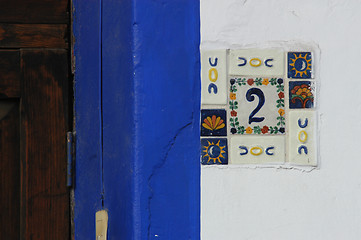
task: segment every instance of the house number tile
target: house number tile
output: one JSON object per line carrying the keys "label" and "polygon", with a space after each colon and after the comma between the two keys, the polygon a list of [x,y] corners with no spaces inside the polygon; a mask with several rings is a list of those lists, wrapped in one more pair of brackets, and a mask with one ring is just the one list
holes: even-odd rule
{"label": "house number tile", "polygon": [[[200,161],[202,165],[291,165],[316,167],[318,162],[317,119],[316,97],[317,81],[313,78],[315,66],[314,53],[309,48],[305,51],[287,51],[291,46],[282,48],[256,49],[234,49],[210,50],[201,52],[201,88],[200,144],[201,143]],[[300,49],[297,46],[291,49]]]}
{"label": "house number tile", "polygon": [[266,78],[256,77],[252,78],[240,77],[238,78],[230,78],[229,105],[229,114],[230,130],[231,134],[256,134],[260,135],[265,134],[284,134],[286,122],[285,116],[284,91],[284,80],[281,78]]}

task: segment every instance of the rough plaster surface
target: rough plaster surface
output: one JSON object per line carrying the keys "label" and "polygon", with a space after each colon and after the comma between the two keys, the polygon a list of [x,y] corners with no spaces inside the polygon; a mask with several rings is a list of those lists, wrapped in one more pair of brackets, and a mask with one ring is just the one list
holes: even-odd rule
{"label": "rough plaster surface", "polygon": [[360,57],[361,53],[361,0],[302,0],[201,0],[201,29],[202,47],[217,48],[229,48],[235,45],[262,43],[269,41],[295,41],[313,42],[319,46],[321,53],[319,77],[322,82],[318,101],[320,141],[320,161],[319,168],[312,171],[303,171],[294,169],[209,167],[202,168],[201,198],[202,240],[237,240],[241,239],[264,240],[276,239],[281,240],[361,239],[361,142],[359,138],[361,134],[361,79]]}

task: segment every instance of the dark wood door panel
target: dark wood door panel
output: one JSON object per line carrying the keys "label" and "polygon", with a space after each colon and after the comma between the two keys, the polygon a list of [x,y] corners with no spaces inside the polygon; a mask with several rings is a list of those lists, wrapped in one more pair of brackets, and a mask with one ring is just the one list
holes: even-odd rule
{"label": "dark wood door panel", "polygon": [[0,23],[0,48],[64,48],[64,49],[68,48],[68,32],[66,24],[6,24]]}
{"label": "dark wood door panel", "polygon": [[70,66],[69,48],[70,0],[0,0],[0,182],[0,231],[2,238],[10,239],[33,240],[37,239],[56,240],[70,239],[70,206],[69,190],[66,184],[66,132],[71,130],[71,122],[69,94],[71,90],[69,85],[73,81],[69,78]]}
{"label": "dark wood door panel", "polygon": [[0,22],[23,23],[69,23],[69,13],[68,8],[69,4],[69,0],[0,0]]}
{"label": "dark wood door panel", "polygon": [[0,53],[0,98],[20,98],[20,54],[18,50],[2,50]]}
{"label": "dark wood door panel", "polygon": [[2,236],[6,236],[5,239],[19,239],[20,221],[20,138],[19,140],[20,134],[19,130],[20,126],[19,107],[19,100],[0,100],[0,197],[0,232]]}
{"label": "dark wood door panel", "polygon": [[24,227],[23,231],[24,239],[69,239],[69,193],[66,184],[66,133],[68,129],[68,59],[67,50],[21,50],[21,69],[23,82],[21,92],[21,125],[22,159],[24,159],[22,169],[24,195],[21,202],[24,213]]}

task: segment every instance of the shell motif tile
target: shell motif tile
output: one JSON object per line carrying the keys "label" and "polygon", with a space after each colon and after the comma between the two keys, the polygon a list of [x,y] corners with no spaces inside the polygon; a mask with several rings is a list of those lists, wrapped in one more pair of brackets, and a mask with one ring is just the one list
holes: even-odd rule
{"label": "shell motif tile", "polygon": [[316,133],[317,135],[316,120],[316,112],[312,111],[294,110],[289,113],[290,128],[289,131],[289,162],[295,164],[300,165],[304,165],[317,166],[317,140]]}
{"label": "shell motif tile", "polygon": [[288,52],[287,58],[288,60],[288,78],[295,79],[309,79],[313,78],[312,75],[312,53],[310,52]]}
{"label": "shell motif tile", "polygon": [[201,110],[201,136],[227,136],[227,129],[226,125],[227,121],[226,116],[226,110],[220,109],[205,109]]}
{"label": "shell motif tile", "polygon": [[202,165],[223,165],[228,164],[228,152],[227,139],[223,138],[204,138],[202,139],[201,140],[201,161]]}
{"label": "shell motif tile", "polygon": [[285,138],[282,136],[270,136],[262,138],[255,136],[236,136],[232,137],[230,145],[230,164],[268,164],[277,163],[281,164],[285,162]]}
{"label": "shell motif tile", "polygon": [[226,66],[227,59],[226,50],[225,49],[221,50],[201,51],[201,104],[226,104],[227,98],[227,80],[227,64]]}
{"label": "shell motif tile", "polygon": [[315,104],[315,83],[312,81],[290,81],[289,84],[289,108],[292,109],[310,108],[314,108]]}
{"label": "shell motif tile", "polygon": [[281,78],[266,78],[256,77],[252,78],[240,77],[238,78],[230,78],[229,105],[229,117],[230,133],[233,134],[249,135],[280,134],[284,134],[286,122],[285,116],[284,91],[284,80]]}
{"label": "shell motif tile", "polygon": [[284,52],[280,49],[241,49],[237,50],[230,50],[230,60],[229,73],[230,75],[251,76],[282,76],[284,73]]}

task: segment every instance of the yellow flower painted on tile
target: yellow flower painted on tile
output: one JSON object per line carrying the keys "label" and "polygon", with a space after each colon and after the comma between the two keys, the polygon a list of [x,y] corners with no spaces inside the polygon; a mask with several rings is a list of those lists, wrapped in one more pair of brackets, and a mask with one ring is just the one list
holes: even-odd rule
{"label": "yellow flower painted on tile", "polygon": [[246,129],[246,133],[249,134],[251,134],[253,131],[251,127],[247,127]]}
{"label": "yellow flower painted on tile", "polygon": [[230,98],[231,100],[235,100],[236,98],[236,94],[234,93],[230,93]]}
{"label": "yellow flower painted on tile", "polygon": [[283,109],[279,109],[278,112],[282,117],[285,113],[285,110]]}
{"label": "yellow flower painted on tile", "polygon": [[307,87],[301,86],[302,87],[298,89],[296,93],[296,95],[302,96],[302,98],[306,98],[307,97],[312,96],[312,94],[311,90]]}
{"label": "yellow flower painted on tile", "polygon": [[265,78],[262,82],[263,85],[268,85],[269,83],[269,79],[267,78]]}

